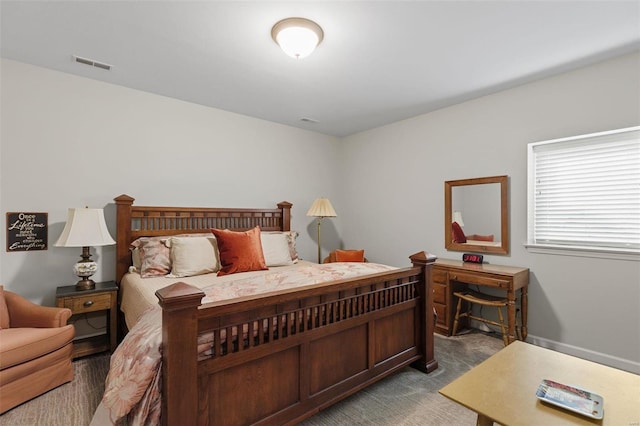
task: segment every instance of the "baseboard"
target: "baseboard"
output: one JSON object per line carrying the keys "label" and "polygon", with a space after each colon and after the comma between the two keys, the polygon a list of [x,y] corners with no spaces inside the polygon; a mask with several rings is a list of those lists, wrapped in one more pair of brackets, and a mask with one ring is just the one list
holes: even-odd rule
{"label": "baseboard", "polygon": [[605,365],[631,372],[636,374],[640,374],[640,362],[625,359],[571,345],[566,344],[536,336],[528,334],[526,341],[535,345],[560,352]]}

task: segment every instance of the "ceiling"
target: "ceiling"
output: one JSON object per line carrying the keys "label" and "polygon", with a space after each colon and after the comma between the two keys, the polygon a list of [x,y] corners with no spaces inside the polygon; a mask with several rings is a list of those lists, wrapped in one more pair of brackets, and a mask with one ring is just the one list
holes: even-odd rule
{"label": "ceiling", "polygon": [[[632,51],[640,51],[640,1],[295,1],[276,2],[268,1],[1,1],[1,56],[5,58],[254,117],[340,137],[394,122]],[[301,61],[286,56],[271,39],[270,29],[280,18],[299,16],[314,20],[324,29],[324,40],[313,54]],[[112,65],[111,71],[76,63],[73,54]]]}

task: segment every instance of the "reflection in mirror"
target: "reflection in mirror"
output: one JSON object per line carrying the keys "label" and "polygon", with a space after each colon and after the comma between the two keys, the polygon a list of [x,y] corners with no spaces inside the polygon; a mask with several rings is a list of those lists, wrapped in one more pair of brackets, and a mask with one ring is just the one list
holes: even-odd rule
{"label": "reflection in mirror", "polygon": [[453,220],[457,222],[461,226],[465,233],[467,240],[475,240],[474,236],[485,236],[480,240],[489,241],[500,241],[500,186],[497,182],[496,183],[482,184],[466,186],[460,186],[452,188],[452,198]]}
{"label": "reflection in mirror", "polygon": [[445,246],[448,250],[467,251],[503,254],[508,254],[507,176],[492,177],[469,179],[445,182]]}

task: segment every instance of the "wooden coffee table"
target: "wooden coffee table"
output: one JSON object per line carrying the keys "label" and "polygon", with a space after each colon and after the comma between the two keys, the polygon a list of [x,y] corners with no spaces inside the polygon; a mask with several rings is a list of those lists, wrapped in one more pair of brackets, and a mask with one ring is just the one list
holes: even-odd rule
{"label": "wooden coffee table", "polygon": [[[440,390],[442,395],[478,413],[477,425],[492,425],[494,421],[506,426],[555,425],[596,425],[635,426],[640,425],[640,376],[519,341],[515,341],[505,348]],[[539,401],[536,396],[536,391],[543,378],[588,389],[603,396],[604,402],[604,416],[602,420],[593,419]]]}

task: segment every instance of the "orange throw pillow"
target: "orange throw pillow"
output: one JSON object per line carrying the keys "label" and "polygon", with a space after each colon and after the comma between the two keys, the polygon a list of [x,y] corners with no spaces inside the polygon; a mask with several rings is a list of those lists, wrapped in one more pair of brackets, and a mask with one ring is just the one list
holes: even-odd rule
{"label": "orange throw pillow", "polygon": [[465,235],[462,229],[458,223],[454,221],[453,223],[452,221],[452,236],[453,242],[458,243],[466,243],[467,240]]}
{"label": "orange throw pillow", "polygon": [[364,262],[364,250],[336,250],[335,252],[336,262]]}
{"label": "orange throw pillow", "polygon": [[263,254],[260,236],[260,228],[256,227],[248,231],[239,232],[235,231],[216,229],[210,229],[217,241],[220,257],[221,268],[217,274],[219,276],[242,272],[261,270],[268,270]]}

